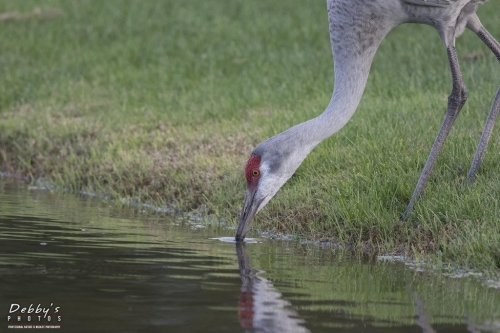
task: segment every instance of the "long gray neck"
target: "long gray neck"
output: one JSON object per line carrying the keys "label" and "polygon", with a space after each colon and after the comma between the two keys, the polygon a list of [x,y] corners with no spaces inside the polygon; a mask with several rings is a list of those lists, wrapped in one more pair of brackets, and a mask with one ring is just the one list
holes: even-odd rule
{"label": "long gray neck", "polygon": [[[392,28],[400,24],[403,20],[393,19],[391,8],[396,5],[392,2],[400,0],[384,0],[388,3],[379,1],[374,4],[369,0],[327,0],[331,44],[334,61],[335,81],[332,97],[325,111],[317,117],[295,126],[267,140],[255,148],[254,154],[261,156],[263,160],[268,161],[272,170],[281,170],[282,182],[286,181],[316,145],[342,128],[349,120],[358,106],[364,91],[373,58],[381,41]],[[382,21],[387,24],[378,24]]]}
{"label": "long gray neck", "polygon": [[[343,0],[332,1],[328,0],[328,10],[331,46],[334,60],[334,67],[335,79],[332,97],[325,111],[319,116],[291,128],[283,133],[291,140],[295,141],[296,147],[302,147],[306,155],[319,143],[339,130],[346,124],[357,109],[365,88],[373,58],[380,43],[389,31],[401,22],[387,20],[393,24],[378,26],[373,20],[373,8],[366,8],[366,1],[346,0],[349,4],[342,4]],[[353,20],[362,22],[353,26]]]}
{"label": "long gray neck", "polygon": [[316,135],[310,138],[314,141],[315,145],[322,141],[336,132],[346,125],[358,107],[364,91],[369,73],[373,55],[366,56],[361,58],[352,57],[348,58],[336,56],[334,62],[335,77],[334,90],[330,101],[324,112],[317,117],[310,120],[304,123],[300,124],[303,128],[299,131],[310,131]]}

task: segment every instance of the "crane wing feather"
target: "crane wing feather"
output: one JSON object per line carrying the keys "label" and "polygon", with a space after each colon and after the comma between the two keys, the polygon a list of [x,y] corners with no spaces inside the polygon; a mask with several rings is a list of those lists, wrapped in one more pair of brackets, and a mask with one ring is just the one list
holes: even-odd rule
{"label": "crane wing feather", "polygon": [[459,0],[401,0],[404,2],[410,4],[421,6],[440,7],[445,7]]}

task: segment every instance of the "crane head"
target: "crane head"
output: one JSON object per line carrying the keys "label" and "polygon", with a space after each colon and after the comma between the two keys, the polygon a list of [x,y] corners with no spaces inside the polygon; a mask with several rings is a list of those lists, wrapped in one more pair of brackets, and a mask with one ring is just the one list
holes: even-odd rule
{"label": "crane head", "polygon": [[318,142],[314,138],[311,131],[303,131],[300,126],[295,126],[282,133],[271,138],[263,142],[256,147],[251,154],[245,167],[245,176],[247,183],[246,191],[242,210],[236,234],[235,241],[242,241],[250,228],[250,225],[256,213],[263,208],[294,173],[301,163]]}
{"label": "crane head", "polygon": [[245,177],[247,182],[247,186],[242,210],[235,239],[239,241],[243,240],[250,227],[250,225],[255,215],[269,200],[267,191],[263,191],[261,181],[265,179],[267,170],[263,168],[261,157],[255,154],[252,154],[249,159],[245,167]]}
{"label": "crane head", "polygon": [[271,158],[268,154],[260,155],[254,151],[247,162],[245,169],[245,176],[247,183],[243,206],[236,234],[235,241],[242,241],[250,228],[250,225],[256,213],[262,209],[276,193],[288,179],[291,175],[284,173],[281,167],[281,158],[280,154],[272,154]]}

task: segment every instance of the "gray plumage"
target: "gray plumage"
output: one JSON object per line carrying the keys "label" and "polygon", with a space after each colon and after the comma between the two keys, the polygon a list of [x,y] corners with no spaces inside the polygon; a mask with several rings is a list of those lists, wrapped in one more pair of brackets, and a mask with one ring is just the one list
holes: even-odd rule
{"label": "gray plumage", "polygon": [[410,4],[418,5],[421,6],[440,7],[444,7],[448,6],[454,2],[459,1],[457,0],[403,0],[403,2]]}
{"label": "gray plumage", "polygon": [[[255,148],[246,167],[247,187],[243,208],[236,235],[236,240],[242,240],[247,232],[254,215],[265,205],[291,176],[313,148],[322,141],[342,128],[349,120],[357,108],[364,91],[373,58],[380,43],[391,29],[405,23],[419,23],[433,26],[439,34],[446,49],[452,76],[453,89],[449,97],[446,115],[403,218],[412,210],[415,201],[423,192],[438,155],[453,124],[467,98],[467,93],[462,77],[455,48],[455,40],[467,28],[474,32],[491,50],[500,61],[500,45],[482,25],[476,14],[477,6],[487,0],[327,0],[330,37],[334,62],[335,81],[332,97],[325,111],[317,117],[295,126],[265,141]],[[470,183],[474,180],[489,139],[493,125],[500,110],[500,91],[499,89],[489,116],[468,176]]]}

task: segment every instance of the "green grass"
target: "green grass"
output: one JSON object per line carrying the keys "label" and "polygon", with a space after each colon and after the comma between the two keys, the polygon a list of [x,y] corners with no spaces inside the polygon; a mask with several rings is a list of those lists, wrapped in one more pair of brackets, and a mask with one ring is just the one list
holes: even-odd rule
{"label": "green grass", "polygon": [[[322,112],[329,100],[334,81],[325,2],[296,0],[264,1],[187,0],[183,1],[0,1],[0,13],[10,13],[10,19],[0,19],[0,167],[2,171],[45,180],[70,190],[87,190],[122,198],[173,206],[186,212],[196,212],[235,222],[240,210],[245,186],[242,169],[253,147],[268,137]],[[456,42],[469,98],[447,141],[434,170],[428,188],[406,225],[398,221],[405,209],[444,115],[451,82],[445,51],[436,32],[428,26],[406,25],[392,31],[378,50],[361,105],[347,126],[314,150],[292,178],[253,222],[255,228],[316,239],[331,239],[352,248],[403,253],[498,273],[500,269],[500,188],[499,183],[500,137],[497,125],[477,181],[472,187],[466,185],[465,176],[500,79],[500,65],[478,38],[468,31]],[[491,2],[480,8],[479,16],[495,37],[500,38],[499,3]]]}

